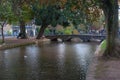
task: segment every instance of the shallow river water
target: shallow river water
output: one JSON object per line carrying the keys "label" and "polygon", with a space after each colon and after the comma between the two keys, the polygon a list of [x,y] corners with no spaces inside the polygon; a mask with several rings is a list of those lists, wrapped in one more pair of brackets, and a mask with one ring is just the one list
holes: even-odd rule
{"label": "shallow river water", "polygon": [[88,66],[89,63],[98,44],[94,43],[68,43],[70,42],[64,43],[60,43],[55,42],[51,43],[45,43],[38,45],[34,45],[23,47],[16,48],[12,49],[4,50],[0,51],[0,80],[85,80],[86,73]]}

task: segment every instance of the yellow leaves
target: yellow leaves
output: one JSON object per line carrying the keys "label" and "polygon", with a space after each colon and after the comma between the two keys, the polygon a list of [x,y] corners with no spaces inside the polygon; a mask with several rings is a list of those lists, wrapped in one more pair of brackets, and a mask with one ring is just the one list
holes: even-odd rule
{"label": "yellow leaves", "polygon": [[97,6],[93,7],[90,7],[86,9],[85,8],[85,13],[87,16],[88,21],[93,22],[93,21],[97,21],[97,18],[98,20],[101,16],[102,14],[103,16],[103,13],[101,9]]}
{"label": "yellow leaves", "polygon": [[82,30],[86,30],[86,26],[84,24],[80,24],[78,27],[78,29]]}
{"label": "yellow leaves", "polygon": [[71,30],[72,28],[73,27],[70,26],[66,27],[66,29]]}
{"label": "yellow leaves", "polygon": [[59,2],[61,9],[63,9],[67,1],[68,0],[59,0]]}
{"label": "yellow leaves", "polygon": [[64,5],[67,1],[68,0],[60,0],[60,2]]}
{"label": "yellow leaves", "polygon": [[72,6],[71,10],[74,11],[76,10],[76,6],[74,6],[76,5]]}
{"label": "yellow leaves", "polygon": [[76,34],[80,34],[79,33],[77,29],[74,29],[73,32],[73,34],[78,35]]}
{"label": "yellow leaves", "polygon": [[71,35],[73,30],[73,27],[72,26],[68,26],[64,29],[64,33],[68,35]]}
{"label": "yellow leaves", "polygon": [[83,24],[78,25],[83,28],[86,26]]}
{"label": "yellow leaves", "polygon": [[45,6],[50,5],[57,3],[57,0],[39,0],[39,4],[42,5],[47,5]]}
{"label": "yellow leaves", "polygon": [[98,29],[102,26],[99,21],[94,21],[93,24],[93,28],[97,30]]}
{"label": "yellow leaves", "polygon": [[90,14],[90,9],[85,9],[85,13],[87,14]]}
{"label": "yellow leaves", "polygon": [[63,27],[64,26],[58,25],[57,24],[56,29],[57,31],[61,31],[64,30]]}

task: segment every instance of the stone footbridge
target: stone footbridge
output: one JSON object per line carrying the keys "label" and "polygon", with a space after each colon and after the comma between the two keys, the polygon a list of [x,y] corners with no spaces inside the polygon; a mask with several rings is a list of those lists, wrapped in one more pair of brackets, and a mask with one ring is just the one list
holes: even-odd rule
{"label": "stone footbridge", "polygon": [[93,39],[97,39],[101,41],[105,39],[106,37],[106,35],[102,35],[90,34],[81,34],[79,35],[50,35],[44,36],[47,38],[52,40],[50,41],[57,41],[58,38],[62,40],[63,41],[69,41],[73,38],[79,38],[85,42],[87,42]]}

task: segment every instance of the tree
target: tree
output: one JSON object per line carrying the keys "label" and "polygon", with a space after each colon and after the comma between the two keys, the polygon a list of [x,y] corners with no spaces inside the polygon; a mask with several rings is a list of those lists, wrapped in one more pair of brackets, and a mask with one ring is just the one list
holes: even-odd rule
{"label": "tree", "polygon": [[120,52],[119,48],[120,46],[118,42],[116,41],[118,37],[118,0],[104,0],[106,1],[102,1],[102,8],[104,12],[106,21],[107,31],[107,47],[104,54],[105,57],[120,57]]}
{"label": "tree", "polygon": [[14,17],[17,22],[19,22],[20,28],[20,33],[18,33],[22,35],[20,35],[21,39],[27,38],[26,33],[26,27],[25,29],[26,22],[27,22],[31,21],[34,17],[32,13],[31,7],[32,3],[34,0],[31,0],[31,2],[28,0],[9,0],[9,2],[10,2],[12,6],[12,10],[14,14]]}
{"label": "tree", "polygon": [[44,6],[41,8],[39,8],[35,6],[34,5],[33,9],[35,13],[34,12],[35,16],[35,24],[37,25],[41,25],[40,31],[39,32],[37,38],[38,40],[41,36],[42,37],[43,34],[45,29],[49,26],[47,25],[50,25],[54,27],[56,27],[57,23],[58,24],[65,26],[69,25],[69,24],[66,18],[61,11],[59,7],[59,5],[51,5],[49,6]]}
{"label": "tree", "polygon": [[[119,52],[120,54],[119,50],[116,50],[117,44],[116,45],[116,40],[118,36],[117,29],[118,31],[118,0],[59,0],[60,2],[59,1],[60,6],[59,7],[55,6],[57,7],[48,8],[51,6],[47,7],[43,6],[44,7],[39,6],[39,9],[35,9],[34,7],[34,11],[36,11],[36,15],[35,17],[36,23],[40,23],[42,24],[40,32],[37,38],[39,38],[41,37],[43,33],[45,28],[46,28],[48,24],[52,24],[54,22],[56,24],[56,18],[57,20],[61,17],[55,16],[55,15],[59,15],[60,16],[61,12],[60,11],[61,9],[63,13],[64,11],[64,16],[67,22],[68,20],[70,21],[74,24],[79,24],[82,21],[86,23],[91,23],[95,21],[99,18],[101,14],[101,10],[99,9],[102,9],[104,13],[105,17],[105,20],[107,28],[107,46],[104,56],[117,57],[119,57],[120,56]],[[45,0],[45,2],[49,3],[49,1]],[[76,18],[79,16],[81,16],[81,18]],[[48,14],[51,15],[53,16],[48,16]],[[57,9],[58,7],[59,9]],[[38,17],[39,15],[39,19]],[[53,22],[51,22],[52,20]],[[56,12],[57,11],[59,12]],[[55,14],[56,13],[58,14]],[[76,22],[77,20],[77,23]],[[44,26],[46,27],[43,27]]]}
{"label": "tree", "polygon": [[107,29],[107,47],[103,56],[108,57],[120,57],[120,49],[119,51],[120,46],[116,40],[118,37],[118,0],[66,0],[64,4],[67,5],[65,4],[69,2],[71,9],[73,9],[74,12],[76,9],[80,9],[85,15],[86,13],[86,22],[89,22],[90,23],[94,21],[97,21],[98,17],[101,15],[99,10],[102,9],[104,13],[105,17],[105,22]]}
{"label": "tree", "polygon": [[2,39],[2,43],[6,42],[4,40],[4,34],[3,29],[6,24],[11,22],[12,17],[13,15],[11,10],[11,6],[9,2],[7,1],[1,0],[0,3],[0,23],[1,29]]}
{"label": "tree", "polygon": [[120,49],[119,51],[120,45],[117,40],[118,36],[118,0],[91,0],[91,3],[97,7],[102,9],[104,13],[105,17],[105,21],[107,29],[107,39],[106,37],[107,41],[107,47],[103,56],[106,57],[120,57]]}
{"label": "tree", "polygon": [[5,21],[4,21],[0,23],[1,29],[2,43],[4,43],[5,42],[4,37],[4,33],[3,28],[6,23]]}
{"label": "tree", "polygon": [[89,22],[90,23],[94,21],[97,21],[98,17],[101,15],[99,10],[102,9],[104,13],[105,17],[105,22],[107,29],[107,47],[103,56],[108,57],[120,57],[120,49],[119,51],[120,46],[118,42],[119,41],[116,41],[118,37],[118,0],[65,0],[64,5],[66,5],[66,3],[69,3],[70,6],[68,7],[72,7],[71,8],[74,12],[76,9],[80,9],[80,11],[82,11],[85,15],[86,13],[85,19],[86,17],[86,22]]}

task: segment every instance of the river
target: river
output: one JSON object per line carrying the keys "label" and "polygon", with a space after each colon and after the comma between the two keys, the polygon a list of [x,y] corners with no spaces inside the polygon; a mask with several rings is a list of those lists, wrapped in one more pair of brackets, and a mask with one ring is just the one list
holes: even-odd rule
{"label": "river", "polygon": [[5,50],[0,51],[0,80],[85,80],[86,72],[90,61],[98,45],[97,43],[68,43],[70,42],[60,43],[55,42],[51,43],[45,43],[38,45],[33,45],[22,47]]}

